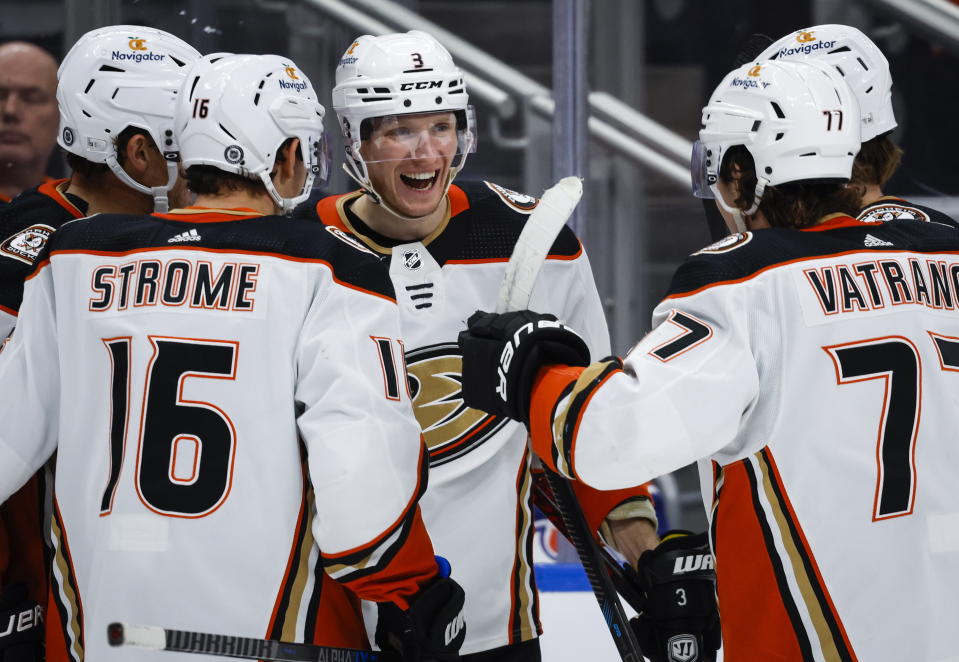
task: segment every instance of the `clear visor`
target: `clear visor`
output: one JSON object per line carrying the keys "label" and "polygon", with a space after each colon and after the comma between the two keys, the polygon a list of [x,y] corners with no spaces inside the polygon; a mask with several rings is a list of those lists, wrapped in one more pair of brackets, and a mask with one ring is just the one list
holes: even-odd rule
{"label": "clear visor", "polygon": [[711,160],[707,155],[707,150],[705,144],[700,140],[696,140],[693,145],[690,168],[691,176],[692,192],[695,197],[703,199],[714,199],[715,196],[710,186],[716,183],[717,179],[715,172],[710,173],[709,161]]}
{"label": "clear visor", "polygon": [[328,184],[332,159],[330,144],[325,130],[316,142],[313,143],[307,163],[314,176],[312,183],[312,188],[322,187]]}
{"label": "clear visor", "polygon": [[426,165],[447,161],[475,152],[476,146],[472,106],[463,111],[449,111],[381,116],[364,120],[361,132],[360,154],[367,164],[384,162],[409,160],[422,162]]}

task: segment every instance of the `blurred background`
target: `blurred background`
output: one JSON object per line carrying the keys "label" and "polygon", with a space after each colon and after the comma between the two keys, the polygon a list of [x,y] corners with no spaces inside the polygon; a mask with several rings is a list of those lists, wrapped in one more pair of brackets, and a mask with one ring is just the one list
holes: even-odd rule
{"label": "blurred background", "polygon": [[[490,180],[514,190],[538,195],[555,180],[552,127],[554,74],[577,55],[585,65],[585,78],[562,88],[568,108],[570,94],[583,90],[576,113],[587,128],[577,166],[587,181],[586,201],[577,220],[607,311],[615,352],[622,354],[649,329],[650,311],[667,288],[671,274],[686,255],[710,242],[701,204],[690,195],[687,173],[691,143],[699,129],[700,109],[752,33],[763,33],[773,38],[819,23],[846,23],[860,28],[880,46],[891,63],[898,128],[893,139],[906,150],[902,169],[886,190],[959,216],[959,185],[954,164],[959,138],[954,119],[959,100],[959,7],[947,0],[601,0],[575,2],[539,0],[83,0],[1,0],[0,41],[24,40],[36,43],[59,58],[80,34],[97,26],[121,23],[149,25],[174,33],[204,52],[220,51],[281,54],[293,58],[328,98],[335,63],[356,35],[422,29],[430,31],[448,47],[459,66],[467,72],[467,85],[479,120],[479,146],[460,178]],[[670,526],[699,529],[705,524],[695,471],[689,467],[660,482]],[[326,120],[335,159],[343,152],[332,111]],[[343,192],[353,187],[336,167],[329,192]],[[581,42],[572,42],[564,27],[579,30]],[[56,157],[50,166],[55,176],[62,166]]]}

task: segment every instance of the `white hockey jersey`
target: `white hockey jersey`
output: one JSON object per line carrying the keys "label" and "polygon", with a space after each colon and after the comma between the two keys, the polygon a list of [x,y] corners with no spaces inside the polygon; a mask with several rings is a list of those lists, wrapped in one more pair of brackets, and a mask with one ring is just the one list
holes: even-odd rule
{"label": "white hockey jersey", "polygon": [[[401,311],[407,363],[414,407],[430,451],[430,485],[420,504],[437,553],[451,560],[453,575],[466,591],[467,636],[460,653],[470,654],[532,639],[541,632],[532,562],[531,475],[526,430],[521,424],[464,406],[461,391],[461,359],[456,336],[476,309],[492,310],[515,242],[537,200],[486,182],[465,182],[450,188],[450,218],[422,242],[400,243],[378,235],[360,222],[348,207],[360,192],[322,199],[315,210],[325,224],[357,235],[373,250],[391,256],[389,268]],[[609,355],[608,330],[587,257],[575,235],[567,227],[554,244],[535,284],[531,306],[572,321],[582,332],[595,358]],[[636,495],[633,514],[656,520],[646,488],[600,494],[581,486],[577,493],[592,524],[597,525],[618,504]],[[364,606],[369,623],[374,623],[375,611]]]}
{"label": "white hockey jersey", "polygon": [[910,221],[868,224],[838,214],[807,230],[763,230],[734,235],[692,255],[676,273],[670,293],[654,312],[654,328],[624,361],[550,370],[534,389],[532,434],[537,453],[596,488],[612,488],[639,482],[699,459],[705,504],[710,513],[726,659],[792,661],[941,661],[955,659],[955,625],[959,620],[959,499],[955,487],[959,450],[955,438],[959,412],[959,238],[951,227]]}
{"label": "white hockey jersey", "polygon": [[342,645],[335,621],[347,613],[324,614],[324,571],[367,599],[401,604],[437,572],[416,501],[425,487],[426,453],[405,386],[396,302],[378,259],[360,245],[334,237],[318,224],[238,210],[185,209],[154,217],[101,215],[68,223],[54,234],[27,285],[16,331],[0,356],[0,499],[10,494],[56,450],[53,588],[49,660],[152,660],[154,654],[107,647],[106,624],[116,620],[189,630]]}

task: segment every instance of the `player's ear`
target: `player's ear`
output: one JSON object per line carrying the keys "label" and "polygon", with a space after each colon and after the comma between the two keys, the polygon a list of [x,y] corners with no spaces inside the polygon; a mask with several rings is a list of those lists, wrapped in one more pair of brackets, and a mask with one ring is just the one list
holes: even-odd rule
{"label": "player's ear", "polygon": [[123,147],[123,167],[133,178],[142,183],[143,177],[150,169],[152,164],[158,159],[163,159],[162,155],[148,136],[142,133],[133,134]]}
{"label": "player's ear", "polygon": [[276,177],[283,181],[287,181],[293,178],[295,174],[298,151],[300,142],[298,138],[292,138],[289,142],[281,147],[280,152],[276,161]]}

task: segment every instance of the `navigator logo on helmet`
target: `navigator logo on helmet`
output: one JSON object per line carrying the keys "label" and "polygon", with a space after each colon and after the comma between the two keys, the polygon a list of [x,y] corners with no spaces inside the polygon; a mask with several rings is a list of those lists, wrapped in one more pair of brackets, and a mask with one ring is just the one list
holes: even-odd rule
{"label": "navigator logo on helmet", "polygon": [[[897,126],[893,110],[891,89],[892,83],[888,61],[878,47],[861,31],[850,26],[834,24],[828,24],[811,27],[783,37],[768,47],[757,59],[805,61],[815,59],[833,66],[851,88],[860,106],[862,142],[866,142],[874,137],[892,130]],[[819,44],[826,47],[807,49],[791,48],[796,41],[802,42],[801,35],[817,33]]]}
{"label": "navigator logo on helmet", "polygon": [[[448,51],[431,35],[416,30],[405,33],[380,36],[363,35],[352,42],[336,69],[336,85],[333,90],[333,106],[346,142],[346,159],[343,168],[374,200],[400,218],[410,218],[389,206],[371,180],[368,163],[361,152],[362,142],[369,134],[373,122],[388,121],[392,118],[410,115],[452,112],[456,119],[455,136],[456,144],[452,150],[452,160],[444,181],[438,183],[445,194],[457,173],[462,169],[468,153],[475,151],[475,131],[473,111],[469,104],[463,73],[454,63]],[[417,142],[411,138],[408,154],[401,158],[414,159]]]}
{"label": "navigator logo on helmet", "polygon": [[[802,180],[849,180],[855,156],[860,146],[859,126],[856,122],[842,121],[841,117],[858,117],[859,109],[854,95],[835,68],[814,60],[801,62],[772,61],[748,64],[730,73],[715,90],[703,112],[700,139],[694,145],[692,164],[693,193],[698,197],[715,199],[733,217],[739,232],[746,232],[744,216],[755,214],[766,187]],[[744,145],[754,160],[757,179],[752,207],[744,211],[732,207],[724,200],[717,187],[722,161],[729,149],[738,145]],[[761,64],[760,85],[747,88],[733,84],[750,69]]]}
{"label": "navigator logo on helmet", "polygon": [[[193,65],[184,81],[176,111],[176,129],[179,139],[183,166],[205,165],[261,182],[277,206],[287,213],[309,196],[315,177],[325,181],[328,171],[322,123],[325,112],[305,74],[288,59],[277,55],[232,55],[220,53],[206,56]],[[299,153],[306,168],[306,177],[300,192],[292,197],[281,197],[271,178],[280,148],[291,138],[299,139]],[[273,85],[273,81],[284,83],[286,77],[295,78],[295,84]]]}
{"label": "navigator logo on helmet", "polygon": [[[119,25],[96,29],[83,35],[65,56],[58,72],[57,98],[60,112],[59,144],[65,150],[91,162],[106,164],[118,179],[136,190],[153,197],[156,211],[167,211],[167,196],[177,179],[178,150],[173,129],[173,117],[177,92],[190,64],[199,58],[199,53],[185,42],[163,31],[141,26]],[[168,181],[165,185],[151,188],[136,181],[118,163],[115,139],[127,126],[140,129],[151,138],[167,160]]]}

